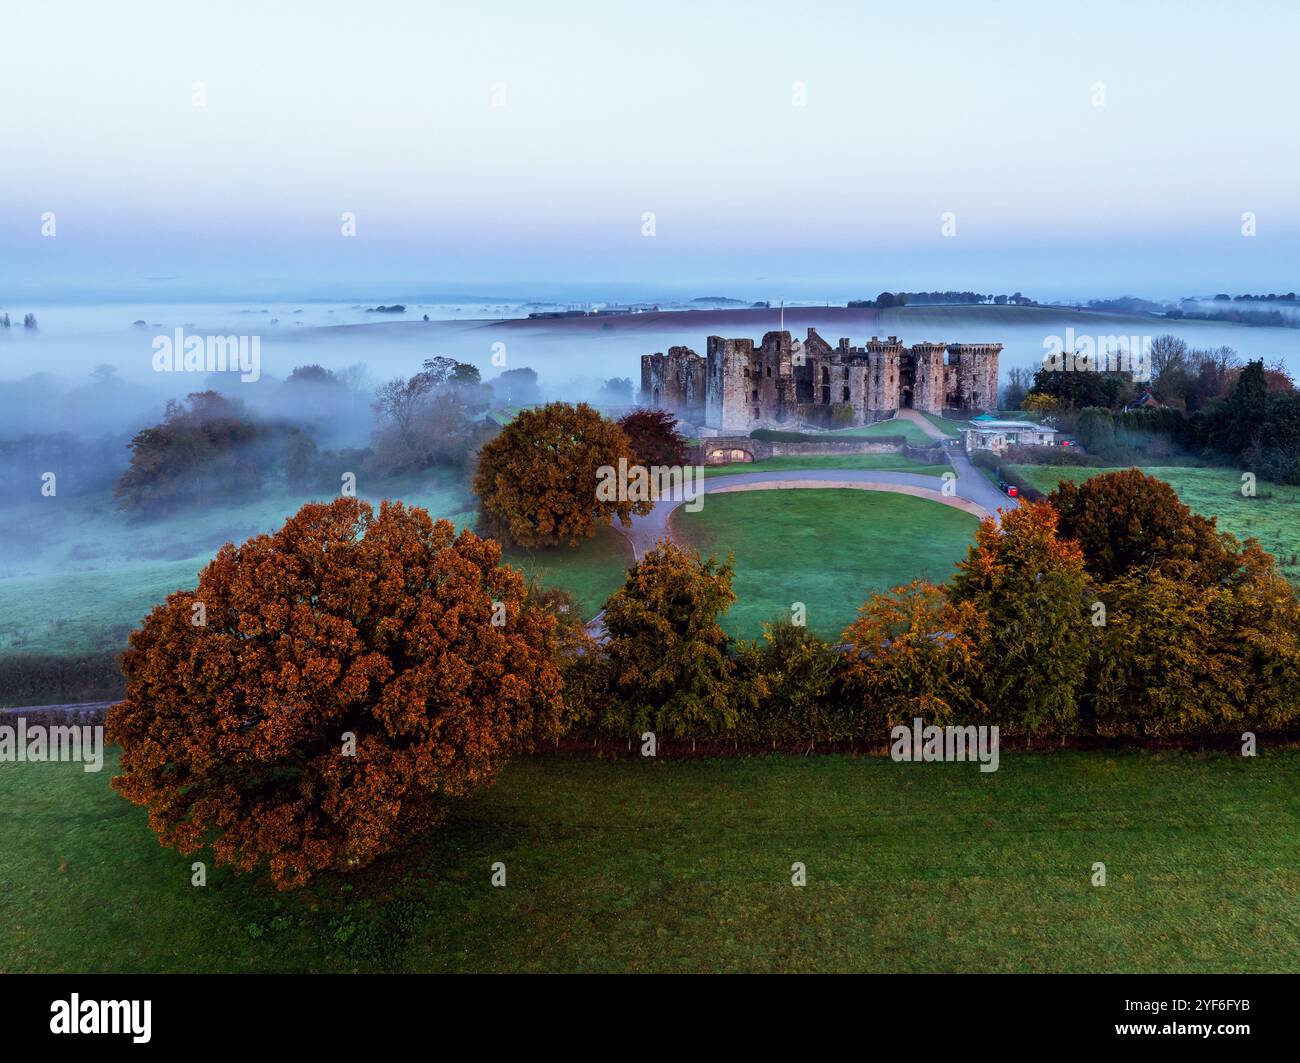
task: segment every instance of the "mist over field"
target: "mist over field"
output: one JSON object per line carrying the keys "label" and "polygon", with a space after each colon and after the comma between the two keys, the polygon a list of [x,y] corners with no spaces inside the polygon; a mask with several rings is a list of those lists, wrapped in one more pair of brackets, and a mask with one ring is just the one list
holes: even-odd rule
{"label": "mist over field", "polygon": [[[158,419],[165,402],[211,386],[233,394],[264,415],[311,421],[312,411],[277,397],[277,386],[297,367],[314,364],[352,376],[359,408],[366,406],[365,393],[387,380],[417,371],[423,359],[442,354],[478,367],[486,382],[508,369],[535,369],[543,399],[594,399],[607,378],[628,378],[639,388],[639,356],[685,344],[703,355],[708,334],[758,338],[782,325],[782,310],[706,310],[573,319],[529,320],[521,302],[424,307],[412,303],[402,315],[378,315],[357,304],[287,304],[270,309],[221,305],[40,307],[37,330],[0,330],[0,439],[53,430],[88,437],[133,431]],[[1054,308],[952,305],[852,311],[841,307],[785,307],[784,327],[801,337],[810,325],[831,343],[846,335],[856,346],[874,335],[897,335],[905,342],[1000,342],[1002,380],[1012,368],[1038,369],[1050,337],[1091,336],[1102,350],[1108,337],[1150,337],[1170,332],[1198,348],[1232,347],[1243,357],[1281,363],[1293,376],[1300,372],[1300,330],[1199,320]],[[256,336],[260,347],[260,380],[239,382],[238,375],[154,371],[154,341],[179,328],[188,335]],[[335,438],[361,443],[369,427],[364,411],[328,427]],[[10,307],[10,317],[22,318],[23,307]]]}

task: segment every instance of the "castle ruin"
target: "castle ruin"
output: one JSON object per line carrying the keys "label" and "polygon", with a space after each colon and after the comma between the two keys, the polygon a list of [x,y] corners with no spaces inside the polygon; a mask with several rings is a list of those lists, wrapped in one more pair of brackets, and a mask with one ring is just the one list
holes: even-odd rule
{"label": "castle ruin", "polygon": [[852,347],[845,337],[834,348],[810,326],[805,340],[793,340],[789,331],[767,332],[758,346],[753,340],[708,336],[705,357],[684,346],[671,347],[668,352],[641,356],[641,403],[673,410],[685,420],[725,434],[802,421],[834,426],[863,425],[890,417],[903,407],[941,415],[946,411],[964,415],[996,407],[1000,344],[919,343],[906,348],[896,337],[872,338],[864,347]]}

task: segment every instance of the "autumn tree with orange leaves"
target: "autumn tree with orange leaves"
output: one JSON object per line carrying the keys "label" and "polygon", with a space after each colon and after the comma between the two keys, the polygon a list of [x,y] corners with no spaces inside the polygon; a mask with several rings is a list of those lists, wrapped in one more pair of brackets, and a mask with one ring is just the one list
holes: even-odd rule
{"label": "autumn tree with orange leaves", "polygon": [[600,467],[636,466],[639,459],[623,429],[583,402],[576,405],[558,402],[522,412],[480,451],[474,489],[478,496],[480,525],[488,532],[518,546],[575,545],[594,535],[599,526],[611,524],[616,517],[625,527],[633,514],[648,514],[654,502],[604,498],[596,491],[601,482]]}
{"label": "autumn tree with orange leaves", "polygon": [[1075,727],[1092,632],[1082,548],[1058,533],[1058,512],[1048,503],[1035,503],[1004,511],[1000,524],[987,517],[976,531],[975,541],[950,582],[947,595],[954,604],[974,607],[985,619],[978,651],[982,662],[974,693],[1009,732],[1027,734],[1038,732],[1070,733]]}
{"label": "autumn tree with orange leaves", "polygon": [[1047,499],[1059,513],[1059,534],[1079,542],[1087,570],[1094,579],[1104,582],[1126,575],[1148,575],[1158,569],[1176,566],[1181,574],[1200,583],[1216,583],[1227,577],[1236,566],[1235,543],[1217,531],[1214,520],[1193,513],[1180,499],[1172,486],[1135,468],[1092,477],[1079,485],[1063,480]]}
{"label": "autumn tree with orange leaves", "polygon": [[1094,477],[1077,486],[1064,481],[1049,499],[1061,512],[1060,531],[1079,542],[1105,621],[1097,625],[1082,703],[1084,728],[1102,735],[1159,738],[1195,734],[1285,730],[1300,719],[1300,596],[1277,570],[1275,560],[1250,539],[1244,546],[1183,504],[1171,486],[1134,468]]}
{"label": "autumn tree with orange leaves", "polygon": [[847,648],[842,673],[855,718],[855,739],[882,742],[894,725],[909,725],[917,715],[930,724],[943,725],[983,718],[986,708],[977,695],[980,660],[978,654],[986,627],[984,618],[970,603],[953,604],[942,587],[918,580],[886,594],[874,594],[842,636]]}
{"label": "autumn tree with orange leaves", "polygon": [[303,886],[316,872],[357,870],[402,846],[443,819],[448,801],[492,781],[511,752],[558,728],[561,682],[554,662],[556,617],[528,596],[520,573],[500,563],[501,547],[416,508],[384,502],[377,513],[355,498],[305,506],[277,532],[223,548],[200,575],[197,590],[173,593],[146,618],[123,657],[127,697],[108,712],[108,735],[123,748],[115,790],[149,810],[149,823],[163,844],[190,855],[211,842],[217,862],[248,872],[265,862],[280,889]]}

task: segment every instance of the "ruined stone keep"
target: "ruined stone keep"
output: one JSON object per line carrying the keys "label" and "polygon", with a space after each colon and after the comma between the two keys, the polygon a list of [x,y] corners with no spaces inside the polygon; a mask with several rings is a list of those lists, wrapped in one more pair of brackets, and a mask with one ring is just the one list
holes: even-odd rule
{"label": "ruined stone keep", "polygon": [[845,337],[834,348],[810,327],[804,341],[793,340],[789,331],[767,332],[758,346],[753,340],[708,336],[705,357],[681,345],[641,358],[641,403],[671,409],[687,421],[724,433],[805,420],[840,425],[860,425],[887,418],[903,407],[938,414],[948,411],[965,415],[996,407],[1000,344],[919,343],[907,348],[896,337],[872,338],[864,347],[852,347]]}

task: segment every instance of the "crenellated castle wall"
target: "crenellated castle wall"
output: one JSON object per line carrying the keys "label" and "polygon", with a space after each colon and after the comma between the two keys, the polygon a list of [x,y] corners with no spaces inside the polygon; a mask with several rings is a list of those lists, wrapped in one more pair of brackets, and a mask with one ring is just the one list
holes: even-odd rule
{"label": "crenellated castle wall", "polygon": [[853,347],[845,337],[833,347],[810,327],[804,340],[793,340],[789,331],[767,332],[758,344],[747,338],[708,337],[705,357],[684,346],[641,357],[641,403],[673,409],[685,419],[719,432],[747,432],[757,427],[792,424],[811,419],[819,407],[830,423],[860,425],[880,420],[905,407],[939,415],[947,410],[969,413],[996,408],[1000,344],[951,344],[923,342],[906,347],[895,337],[873,338],[862,347]]}

